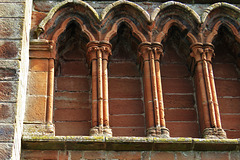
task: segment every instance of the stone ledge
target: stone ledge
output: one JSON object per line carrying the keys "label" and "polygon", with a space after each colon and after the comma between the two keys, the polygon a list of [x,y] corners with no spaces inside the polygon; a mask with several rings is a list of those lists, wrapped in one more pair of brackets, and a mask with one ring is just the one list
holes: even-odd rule
{"label": "stone ledge", "polygon": [[36,137],[24,136],[22,139],[22,149],[41,150],[103,150],[126,151],[139,151],[143,150],[152,151],[234,151],[239,150],[240,146],[240,139],[211,139],[189,138],[164,138],[142,137],[113,137],[91,136],[52,136],[54,137],[42,136]]}

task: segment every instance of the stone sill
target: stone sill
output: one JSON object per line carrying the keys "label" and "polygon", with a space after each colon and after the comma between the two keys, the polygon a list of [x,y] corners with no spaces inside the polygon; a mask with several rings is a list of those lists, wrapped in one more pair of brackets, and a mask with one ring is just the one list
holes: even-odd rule
{"label": "stone sill", "polygon": [[211,139],[189,138],[164,138],[142,137],[106,137],[98,136],[100,137],[94,136],[55,136],[51,137],[47,136],[24,136],[22,139],[22,149],[37,150],[103,150],[126,151],[186,151],[235,151],[239,150],[240,146],[240,139]]}

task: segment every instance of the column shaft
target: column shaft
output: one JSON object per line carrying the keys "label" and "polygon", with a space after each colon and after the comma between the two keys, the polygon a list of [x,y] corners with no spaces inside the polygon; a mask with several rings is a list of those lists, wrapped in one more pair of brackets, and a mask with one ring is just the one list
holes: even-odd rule
{"label": "column shaft", "polygon": [[47,98],[47,102],[46,115],[46,119],[47,123],[52,124],[53,120],[53,102],[54,86],[54,59],[52,58],[48,60],[48,83]]}

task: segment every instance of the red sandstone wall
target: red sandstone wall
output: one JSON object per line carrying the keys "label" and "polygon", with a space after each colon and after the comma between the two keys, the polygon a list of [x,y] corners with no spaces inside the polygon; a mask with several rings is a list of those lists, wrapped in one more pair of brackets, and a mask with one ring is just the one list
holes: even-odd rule
{"label": "red sandstone wall", "polygon": [[198,118],[196,110],[195,94],[194,89],[192,77],[188,69],[184,60],[177,55],[176,51],[170,44],[166,44],[165,49],[165,54],[162,60],[161,69],[162,83],[164,99],[165,110],[166,124],[170,131],[170,137],[200,137]]}
{"label": "red sandstone wall", "polygon": [[[87,135],[90,128],[91,105],[89,101],[91,99],[90,90],[90,79],[88,69],[83,61],[70,60],[63,63],[61,73],[56,78],[55,85],[55,102],[54,119],[56,127],[56,135]],[[114,136],[121,136],[125,135],[134,136],[144,136],[145,131],[143,95],[141,77],[135,62],[111,62],[109,65],[109,92],[110,126],[112,127]],[[187,137],[200,137],[198,119],[196,108],[196,104],[194,96],[195,93],[192,78],[185,64],[172,49],[167,49],[161,67],[166,119],[167,126],[170,130],[171,136],[176,137],[180,136]],[[240,121],[239,98],[240,94],[239,71],[233,60],[229,60],[227,55],[228,51],[223,48],[216,49],[216,58],[213,66],[222,121],[223,127],[226,131],[229,138],[238,138],[240,134],[240,130],[239,125]],[[44,17],[51,7],[44,9],[38,5],[33,12],[32,20],[32,28],[34,29]],[[74,69],[77,65],[81,70]]]}
{"label": "red sandstone wall", "polygon": [[91,126],[91,105],[90,101],[91,97],[91,79],[84,55],[81,51],[72,49],[68,52],[63,54],[63,58],[55,62],[59,64],[56,70],[55,76],[54,111],[54,119],[55,123],[56,135],[89,135],[89,131]]}
{"label": "red sandstone wall", "polygon": [[123,60],[114,61],[110,62],[109,69],[109,96],[110,118],[110,125],[113,131],[113,136],[145,136],[145,123],[144,116],[143,97],[142,82],[138,67],[136,64],[135,60],[129,61]]}
{"label": "red sandstone wall", "polygon": [[228,138],[239,138],[240,134],[240,106],[239,108],[240,100],[240,80],[239,82],[240,74],[239,69],[236,64],[235,62],[235,58],[229,53],[229,49],[225,46],[216,46],[216,57],[213,62],[213,66],[216,86],[218,98],[220,109],[222,124],[227,134]]}
{"label": "red sandstone wall", "polygon": [[22,154],[22,160],[27,160],[36,159],[41,160],[45,159],[58,160],[56,159],[63,160],[72,160],[87,159],[85,160],[94,159],[103,159],[134,160],[162,160],[160,159],[167,160],[191,160],[195,159],[202,160],[231,160],[240,159],[240,153],[235,151],[231,152],[195,152],[191,151],[185,152],[170,152],[148,151],[132,151],[134,152],[122,151],[117,152],[115,151],[107,151],[109,152],[103,151],[55,151],[57,150],[49,151],[25,150]]}

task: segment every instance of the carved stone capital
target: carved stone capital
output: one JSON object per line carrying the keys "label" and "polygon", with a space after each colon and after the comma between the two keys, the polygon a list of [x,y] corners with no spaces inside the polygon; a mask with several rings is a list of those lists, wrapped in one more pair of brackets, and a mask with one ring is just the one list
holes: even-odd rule
{"label": "carved stone capital", "polygon": [[98,58],[97,52],[100,51],[101,55],[101,56],[104,60],[108,60],[108,57],[113,54],[112,53],[111,50],[112,46],[111,44],[107,42],[92,41],[87,44],[87,59],[90,64],[91,62],[91,61]]}
{"label": "carved stone capital", "polygon": [[152,52],[154,55],[154,60],[160,60],[163,55],[163,47],[161,43],[157,42],[149,43],[151,42],[143,42],[145,43],[141,43],[138,48],[139,53],[139,57],[143,57],[142,58],[144,61],[147,60],[151,59],[149,58],[150,56],[148,55]]}
{"label": "carved stone capital", "polygon": [[149,42],[143,42],[145,43],[141,43],[138,47],[138,56],[145,61],[148,60],[149,60],[149,55],[152,49],[151,48],[151,43]]}
{"label": "carved stone capital", "polygon": [[190,54],[190,56],[194,58],[196,62],[202,61],[203,56],[202,56],[204,52],[203,48],[203,44],[201,43],[196,43],[190,46],[190,47],[192,51]]}
{"label": "carved stone capital", "polygon": [[164,55],[163,52],[163,45],[161,43],[155,42],[153,43],[152,44],[152,49],[154,53],[155,59],[156,60],[160,60],[163,55]]}
{"label": "carved stone capital", "polygon": [[147,130],[147,137],[155,137],[164,138],[168,138],[170,137],[168,128],[162,127],[152,127],[148,129]]}
{"label": "carved stone capital", "polygon": [[203,137],[207,139],[222,139],[227,138],[226,133],[222,128],[207,128],[205,129],[204,129],[203,133]]}
{"label": "carved stone capital", "polygon": [[214,52],[214,48],[213,50],[214,46],[212,44],[208,43],[209,44],[195,43],[197,44],[193,44],[191,47],[192,51],[192,53],[190,53],[190,56],[194,58],[196,62],[203,61],[207,61],[211,62],[212,58],[215,56]]}
{"label": "carved stone capital", "polygon": [[90,136],[99,136],[112,137],[112,129],[111,129],[108,127],[96,126],[90,129]]}
{"label": "carved stone capital", "polygon": [[212,58],[216,57],[215,56],[214,50],[214,46],[213,45],[209,43],[210,44],[205,44],[203,45],[204,51],[205,57],[206,55],[206,60],[211,62]]}
{"label": "carved stone capital", "polygon": [[50,40],[42,39],[34,39],[30,41],[29,52],[30,50],[29,56],[30,58],[43,59],[55,58],[55,55],[53,55],[54,41]]}
{"label": "carved stone capital", "polygon": [[112,55],[111,48],[112,50],[112,45],[110,43],[106,42],[100,42],[99,45],[100,49],[102,53],[102,56],[104,60],[108,60],[108,57]]}

